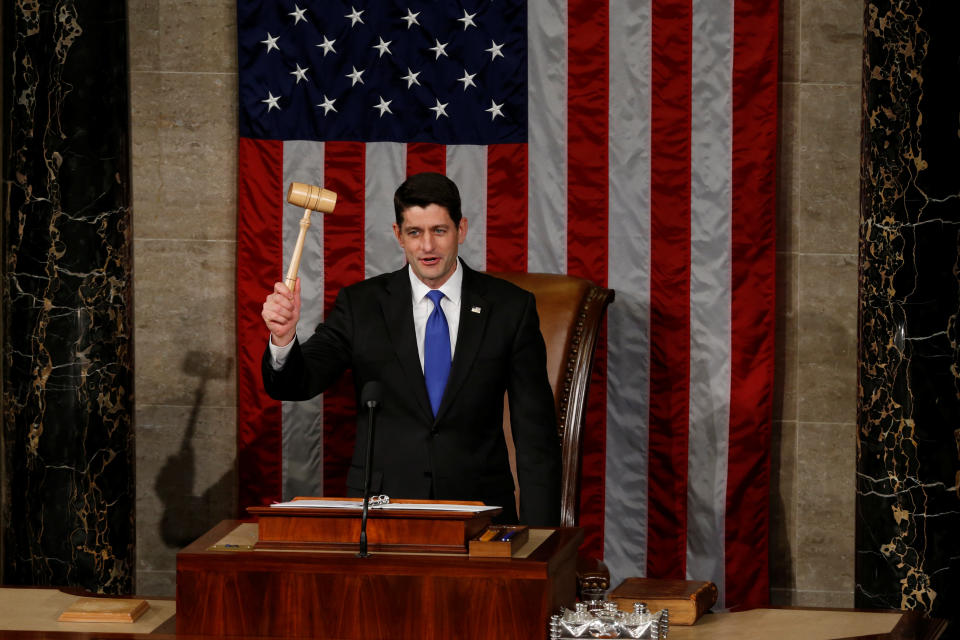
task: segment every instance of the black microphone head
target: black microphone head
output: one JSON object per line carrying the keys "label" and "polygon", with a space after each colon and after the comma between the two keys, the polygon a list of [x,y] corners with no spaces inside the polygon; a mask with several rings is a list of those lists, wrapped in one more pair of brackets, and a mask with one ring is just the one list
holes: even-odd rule
{"label": "black microphone head", "polygon": [[382,393],[382,384],[378,381],[369,381],[362,387],[360,402],[361,406],[374,407],[380,404]]}

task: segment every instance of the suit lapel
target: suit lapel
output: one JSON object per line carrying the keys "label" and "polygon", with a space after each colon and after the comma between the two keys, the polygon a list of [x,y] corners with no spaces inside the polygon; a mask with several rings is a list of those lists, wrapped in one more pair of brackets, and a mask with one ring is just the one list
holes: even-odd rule
{"label": "suit lapel", "polygon": [[480,348],[489,312],[490,303],[485,297],[481,282],[474,272],[461,261],[460,265],[464,270],[460,310],[460,316],[456,347],[448,381],[437,417],[440,418],[453,402],[468,377]]}
{"label": "suit lapel", "polygon": [[389,280],[380,298],[380,304],[392,343],[405,374],[406,385],[410,394],[415,397],[422,410],[432,420],[433,416],[427,393],[417,347],[412,308],[412,294],[407,267],[395,272]]}

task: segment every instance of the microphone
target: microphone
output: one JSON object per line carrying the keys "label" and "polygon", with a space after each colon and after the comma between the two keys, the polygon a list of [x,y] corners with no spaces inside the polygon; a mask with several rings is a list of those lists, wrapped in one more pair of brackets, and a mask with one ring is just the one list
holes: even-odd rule
{"label": "microphone", "polygon": [[361,392],[361,396],[360,405],[374,408],[380,404],[380,400],[382,393],[382,384],[378,381],[369,381],[364,386]]}
{"label": "microphone", "polygon": [[379,381],[369,381],[364,386],[361,392],[360,405],[367,408],[368,414],[367,448],[366,453],[361,522],[358,557],[364,558],[370,555],[367,550],[367,535],[366,530],[370,493],[370,485],[372,469],[372,457],[374,446],[374,432],[375,412],[381,402],[382,386]]}

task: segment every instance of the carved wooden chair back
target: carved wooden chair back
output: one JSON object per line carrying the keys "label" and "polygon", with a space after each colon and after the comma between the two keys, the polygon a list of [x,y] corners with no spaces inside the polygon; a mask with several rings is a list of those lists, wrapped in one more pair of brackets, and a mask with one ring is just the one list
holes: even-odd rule
{"label": "carved wooden chair back", "polygon": [[[596,347],[606,309],[614,298],[614,290],[599,287],[588,280],[559,274],[499,272],[490,274],[509,281],[535,294],[542,333],[546,344],[548,376],[554,393],[558,423],[558,434],[562,443],[562,463],[561,526],[575,526],[578,520],[580,471],[582,454],[582,437],[589,385]],[[505,407],[504,428],[513,466],[512,438],[510,432],[508,408]]]}

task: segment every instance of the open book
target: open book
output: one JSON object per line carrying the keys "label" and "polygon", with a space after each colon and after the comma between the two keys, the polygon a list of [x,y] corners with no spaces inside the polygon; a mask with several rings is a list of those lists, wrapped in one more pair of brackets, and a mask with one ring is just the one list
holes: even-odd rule
{"label": "open book", "polygon": [[[480,513],[491,510],[499,509],[500,507],[480,504],[466,503],[431,502],[408,502],[390,502],[383,504],[375,504],[371,502],[369,509],[386,510],[413,510],[461,512]],[[357,510],[362,509],[363,499],[296,499],[292,501],[275,503],[270,505],[271,508],[315,508],[319,509],[324,508],[352,509]]]}

